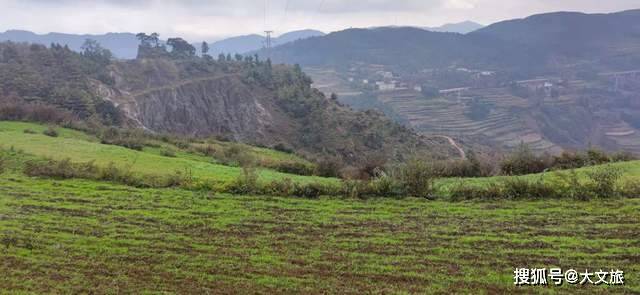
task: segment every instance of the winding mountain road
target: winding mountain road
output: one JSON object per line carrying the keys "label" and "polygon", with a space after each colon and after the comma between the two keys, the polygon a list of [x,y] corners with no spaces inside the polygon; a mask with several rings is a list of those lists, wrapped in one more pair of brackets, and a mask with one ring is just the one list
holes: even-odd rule
{"label": "winding mountain road", "polygon": [[461,159],[466,159],[466,153],[463,148],[459,145],[457,143],[454,139],[448,136],[442,135],[435,135],[432,137],[437,137],[446,139],[449,143],[451,145],[459,152]]}

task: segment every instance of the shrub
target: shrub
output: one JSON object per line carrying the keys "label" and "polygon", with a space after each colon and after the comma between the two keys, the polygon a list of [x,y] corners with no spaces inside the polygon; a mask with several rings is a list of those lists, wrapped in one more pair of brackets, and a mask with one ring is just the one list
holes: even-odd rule
{"label": "shrub", "polygon": [[295,188],[294,195],[297,196],[307,198],[317,198],[321,195],[326,193],[327,191],[326,187],[323,185],[319,183],[307,183],[309,184],[304,184],[295,186]]}
{"label": "shrub", "polygon": [[191,169],[186,168],[183,170],[175,170],[173,174],[169,175],[164,186],[169,187],[192,187],[194,183],[194,179],[193,174]]}
{"label": "shrub", "polygon": [[545,157],[541,157],[537,156],[531,151],[527,145],[521,144],[519,148],[502,161],[501,165],[501,170],[504,175],[522,175],[538,173],[542,172],[550,166],[549,160]]}
{"label": "shrub", "polygon": [[477,157],[474,152],[469,152],[467,159],[462,160],[444,161],[438,161],[433,164],[436,175],[440,177],[461,177],[465,178],[476,177],[486,177],[494,175],[496,168],[490,161]]}
{"label": "shrub", "polygon": [[610,166],[605,166],[586,173],[589,179],[588,187],[593,196],[604,198],[609,197],[615,197],[619,195],[616,189],[616,185],[623,173],[620,170]]}
{"label": "shrub", "polygon": [[620,194],[625,197],[632,198],[640,198],[640,181],[638,180],[628,180],[623,183],[622,184],[619,190],[620,190]]}
{"label": "shrub", "polygon": [[6,168],[5,165],[6,167],[6,162],[5,158],[1,155],[0,156],[0,174],[3,174],[4,173]]}
{"label": "shrub", "polygon": [[122,131],[112,127],[104,130],[99,136],[102,144],[116,145],[120,146],[134,150],[140,151],[145,147],[146,143],[144,139],[145,135],[138,131]]}
{"label": "shrub", "polygon": [[434,174],[432,168],[424,160],[414,159],[409,161],[400,168],[398,174],[406,189],[407,194],[414,197],[421,197],[426,198],[430,197],[433,191]]}
{"label": "shrub", "polygon": [[48,105],[33,103],[27,103],[17,98],[6,98],[6,101],[0,103],[0,120],[25,121],[66,125],[70,125],[79,120],[70,112]]}
{"label": "shrub", "polygon": [[369,189],[367,182],[358,180],[344,180],[340,190],[342,195],[351,198],[363,198],[370,194]]}
{"label": "shrub", "polygon": [[44,132],[43,130],[43,134],[50,137],[58,137],[59,135],[57,131],[51,126],[49,126]]}
{"label": "shrub", "polygon": [[473,200],[471,199],[489,200],[501,198],[503,197],[502,187],[500,185],[480,186],[474,186],[466,184],[461,182],[450,189],[449,194],[451,200],[454,201]]}
{"label": "shrub", "polygon": [[254,167],[243,167],[242,172],[227,188],[228,192],[236,194],[250,194],[259,193],[259,189],[258,182],[259,175]]}
{"label": "shrub", "polygon": [[83,164],[78,164],[72,163],[70,159],[67,158],[59,161],[54,160],[38,161],[27,161],[25,164],[23,169],[25,174],[29,176],[40,176],[63,179],[78,178],[93,178],[98,168],[91,162]]}
{"label": "shrub", "polygon": [[283,143],[279,143],[273,146],[274,151],[275,150],[290,154],[291,154],[294,152],[292,148],[289,147]]}
{"label": "shrub", "polygon": [[502,198],[511,199],[536,199],[553,198],[557,196],[553,186],[545,184],[542,180],[532,181],[520,178],[509,178],[503,182],[501,190]]}
{"label": "shrub", "polygon": [[373,196],[382,197],[393,197],[397,198],[407,195],[407,189],[402,180],[395,177],[384,174],[369,182],[368,185],[369,189],[365,190]]}
{"label": "shrub", "polygon": [[295,183],[289,178],[284,178],[280,180],[275,180],[265,185],[262,189],[262,193],[267,195],[284,196],[290,196],[294,194],[296,190]]}
{"label": "shrub", "polygon": [[161,156],[175,158],[176,156],[176,152],[174,150],[167,148],[160,150],[160,154]]}
{"label": "shrub", "polygon": [[325,157],[317,160],[314,174],[319,176],[326,177],[340,177],[340,171],[342,168],[342,162],[338,158],[334,157]]}
{"label": "shrub", "polygon": [[271,168],[277,171],[285,173],[301,175],[312,175],[315,169],[312,165],[294,161],[281,161],[273,164],[265,165],[265,167]]}

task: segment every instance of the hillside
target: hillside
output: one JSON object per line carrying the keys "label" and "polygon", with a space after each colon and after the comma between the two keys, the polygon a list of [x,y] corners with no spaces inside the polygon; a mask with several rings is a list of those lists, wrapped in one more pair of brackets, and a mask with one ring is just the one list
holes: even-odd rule
{"label": "hillside", "polygon": [[511,20],[494,24],[465,35],[441,32],[433,32],[407,27],[390,27],[370,29],[350,29],[281,46],[273,51],[274,60],[311,66],[340,66],[347,67],[359,63],[384,65],[399,71],[418,71],[426,69],[454,66],[508,70],[521,73],[538,74],[557,69],[558,66],[596,62],[611,69],[628,69],[638,64],[637,49],[640,45],[639,9],[609,14],[558,13],[536,15],[520,20]]}
{"label": "hillside", "polygon": [[[432,291],[473,293],[480,287],[498,293],[513,293],[523,290],[513,285],[513,265],[550,263],[563,269],[613,265],[625,271],[625,284],[606,289],[630,293],[638,292],[637,272],[640,200],[625,198],[583,200],[569,199],[474,200],[461,202],[443,200],[375,198],[319,197],[315,199],[218,193],[211,187],[204,189],[132,187],[105,181],[26,176],[24,168],[46,156],[57,160],[70,156],[75,163],[92,160],[103,168],[111,160],[119,167],[128,167],[136,175],[154,173],[171,174],[173,170],[192,169],[197,182],[228,182],[240,174],[240,169],[215,163],[216,158],[205,157],[165,142],[152,143],[176,149],[176,157],[162,156],[153,145],[137,151],[99,143],[93,135],[58,127],[58,137],[44,135],[47,126],[30,123],[0,122],[0,270],[7,275],[0,277],[0,287],[20,293],[126,292],[141,293],[170,292],[211,293],[249,288],[254,292],[275,293],[298,293],[313,290],[329,293],[406,292],[427,293]],[[316,177],[305,177],[262,169],[259,177],[268,181],[321,182],[336,185],[340,180]],[[619,163],[627,177],[637,178],[640,171],[638,162]],[[257,148],[259,155],[303,161],[290,155]],[[491,186],[496,178],[463,180]],[[446,188],[462,180],[445,179],[440,184]],[[577,286],[565,284],[558,292],[568,292]],[[525,176],[536,180],[539,175]],[[223,142],[210,142],[217,147]]]}
{"label": "hillside", "polygon": [[[232,37],[210,43],[210,54],[216,56],[221,53],[225,54],[229,53],[233,54],[238,53],[242,54],[254,51],[259,50],[265,46],[265,36],[254,34],[250,35]],[[294,31],[283,34],[277,37],[272,38],[273,46],[282,45],[299,40],[324,35],[324,33],[316,30],[302,30],[298,31]]]}
{"label": "hillside", "polygon": [[322,92],[338,94],[340,101],[361,110],[375,109],[425,135],[452,137],[465,148],[483,151],[509,150],[524,142],[539,152],[558,153],[563,150],[581,149],[594,145],[610,150],[640,151],[637,94],[640,87],[640,54],[640,19],[637,10],[609,14],[551,13],[497,23],[465,35],[424,31],[412,28],[351,29],[297,42],[276,48],[273,54],[277,60],[301,63]]}
{"label": "hillside", "polygon": [[541,54],[543,59],[560,59],[560,63],[595,61],[603,65],[623,69],[637,69],[639,57],[637,52],[640,47],[640,10],[631,10],[617,13],[605,14],[590,14],[566,12],[551,13],[531,16],[524,19],[511,20],[497,23],[471,33],[472,36],[486,38],[496,38],[500,40],[533,48]]}
{"label": "hillside", "polygon": [[414,153],[429,153],[441,157],[456,154],[447,143],[440,139],[425,139],[373,112],[356,112],[340,105],[311,87],[311,80],[298,68],[279,65],[247,58],[241,61],[205,59],[193,56],[176,56],[165,52],[155,57],[126,61],[106,61],[98,55],[78,54],[62,47],[50,48],[8,43],[0,45],[3,57],[11,55],[0,62],[0,73],[3,77],[1,93],[12,100],[27,103],[37,103],[53,105],[70,111],[84,120],[97,120],[109,125],[127,125],[155,132],[177,133],[184,136],[217,137],[257,145],[294,150],[310,158],[327,157],[336,158],[351,164],[362,163],[371,157],[383,155],[391,160],[400,160]]}

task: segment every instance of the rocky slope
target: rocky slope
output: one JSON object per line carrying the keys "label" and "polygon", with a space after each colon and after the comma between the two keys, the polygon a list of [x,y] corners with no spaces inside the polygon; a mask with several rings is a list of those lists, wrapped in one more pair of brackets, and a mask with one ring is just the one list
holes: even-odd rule
{"label": "rocky slope", "polygon": [[336,157],[350,163],[362,163],[381,156],[402,160],[414,153],[428,153],[438,157],[456,156],[458,152],[442,138],[426,139],[374,112],[356,112],[344,107],[310,87],[310,79],[297,68],[282,66],[272,66],[264,62],[227,62],[155,58],[113,63],[110,68],[115,84],[110,86],[95,80],[93,86],[99,96],[112,102],[140,127],[156,132],[167,132],[200,137],[214,136],[257,145],[285,147],[313,157],[324,156]]}

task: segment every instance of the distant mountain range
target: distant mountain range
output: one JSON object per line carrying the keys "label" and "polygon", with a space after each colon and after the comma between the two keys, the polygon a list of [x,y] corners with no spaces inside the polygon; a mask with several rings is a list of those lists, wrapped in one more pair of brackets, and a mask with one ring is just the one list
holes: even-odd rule
{"label": "distant mountain range", "polygon": [[[139,42],[134,33],[111,33],[95,35],[89,34],[74,34],[58,33],[38,34],[24,30],[9,30],[0,34],[0,41],[6,41],[36,43],[46,45],[53,43],[68,45],[73,51],[79,51],[82,45],[86,39],[92,39],[98,41],[102,45],[110,50],[116,57],[124,59],[131,59],[136,57]],[[242,54],[259,50],[263,48],[265,43],[265,35],[252,34],[242,36],[232,37],[217,41],[210,42],[210,54],[215,56],[221,53],[240,53]],[[289,32],[281,35],[272,39],[273,46],[285,45],[291,42],[312,37],[324,36],[326,33],[316,30],[307,29]],[[482,25],[469,21],[459,23],[447,24],[440,27],[426,28],[422,29],[438,32],[453,32],[465,34],[474,31],[483,27]],[[200,51],[200,43],[196,43],[195,46]]]}
{"label": "distant mountain range", "polygon": [[485,27],[464,35],[459,34],[429,31],[410,27],[385,27],[369,29],[350,29],[332,33],[322,37],[312,38],[279,46],[272,51],[271,55],[275,61],[305,65],[347,66],[354,63],[377,64],[408,70],[418,70],[428,68],[448,67],[453,65],[494,69],[510,69],[521,72],[525,69],[530,72],[541,71],[558,64],[594,63],[622,68],[640,65],[640,9],[609,14],[591,14],[564,12],[535,15],[527,18],[501,22]]}
{"label": "distant mountain range", "polygon": [[484,25],[471,21],[463,21],[465,22],[445,24],[439,27],[422,27],[422,29],[435,32],[447,32],[465,34],[475,31],[484,27]]}
{"label": "distant mountain range", "polygon": [[[264,47],[265,43],[265,36],[256,34],[234,37],[215,42],[211,42],[210,49],[210,54],[215,56],[221,53],[245,53],[258,50]],[[315,30],[300,30],[287,33],[272,39],[273,46],[283,45],[294,41],[309,38],[309,37],[324,36],[325,33]]]}
{"label": "distant mountain range", "polygon": [[111,50],[114,55],[119,58],[135,58],[137,54],[137,50],[139,42],[134,33],[111,33],[96,35],[82,34],[84,35],[59,33],[51,33],[40,35],[29,31],[19,30],[10,30],[0,34],[0,41],[7,41],[33,43],[48,45],[55,43],[66,45],[71,49],[78,52],[86,39],[92,39],[97,41],[103,46]]}
{"label": "distant mountain range", "polygon": [[[110,33],[98,35],[82,34],[84,35],[59,33],[37,34],[29,31],[19,30],[10,30],[0,34],[0,41],[7,41],[33,43],[48,45],[55,43],[66,45],[71,49],[78,52],[86,39],[92,39],[98,41],[101,45],[110,50],[116,57],[124,59],[131,59],[136,57],[139,42],[134,33]],[[220,53],[245,53],[261,49],[264,45],[265,36],[257,35],[249,35],[245,36],[234,37],[214,42],[210,42],[210,55],[217,55]],[[315,36],[323,36],[325,33],[314,30],[301,30],[287,33],[273,39],[273,46],[286,44],[297,40]],[[200,44],[194,44],[199,51]]]}

